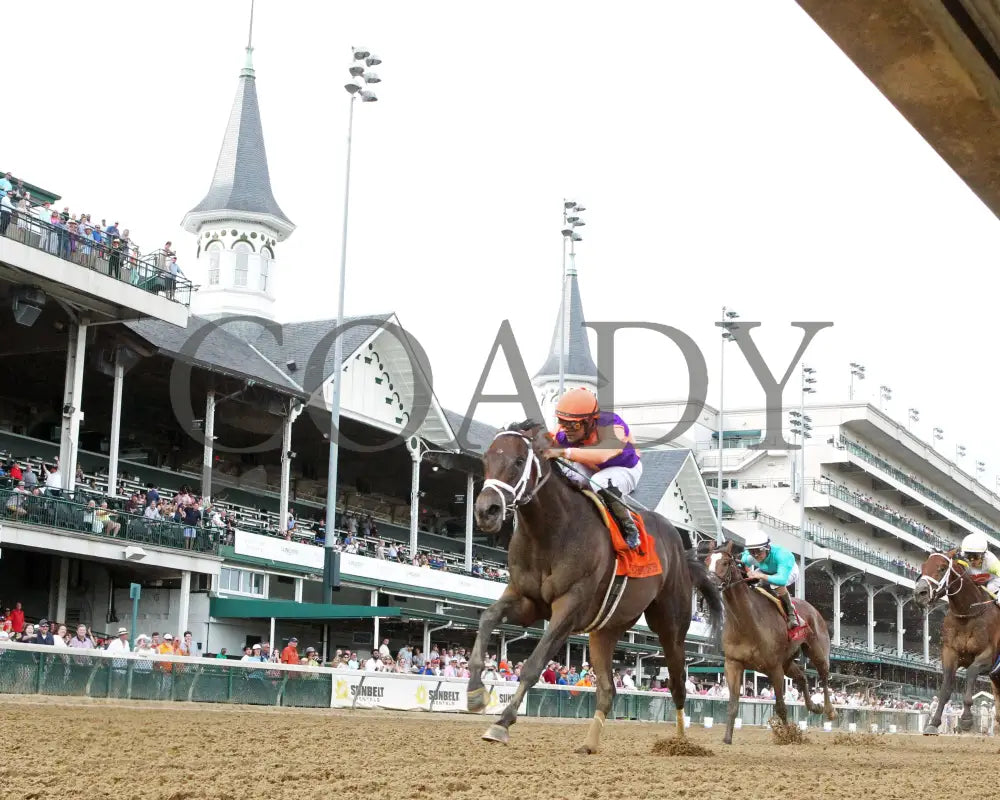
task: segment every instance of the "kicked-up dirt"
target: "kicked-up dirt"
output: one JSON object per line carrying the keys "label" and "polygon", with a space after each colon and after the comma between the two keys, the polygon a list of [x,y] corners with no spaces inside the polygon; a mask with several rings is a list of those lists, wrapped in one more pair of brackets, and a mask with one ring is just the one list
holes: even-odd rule
{"label": "kicked-up dirt", "polygon": [[244,799],[249,797],[438,800],[481,800],[485,797],[555,800],[698,798],[725,800],[787,796],[836,800],[867,795],[886,800],[910,800],[924,795],[947,774],[947,796],[979,796],[984,769],[996,759],[997,742],[974,735],[933,737],[881,735],[875,748],[869,738],[811,730],[800,747],[775,746],[770,729],[738,729],[732,747],[721,744],[723,729],[689,729],[689,741],[712,752],[710,758],[685,755],[695,749],[656,744],[674,735],[673,725],[610,721],[605,727],[602,753],[586,756],[573,753],[586,734],[585,722],[523,719],[512,728],[509,746],[486,743],[479,738],[493,718],[465,715],[362,711],[323,711],[182,704],[149,704],[0,697],[0,798],[14,800],[61,798],[151,800]]}

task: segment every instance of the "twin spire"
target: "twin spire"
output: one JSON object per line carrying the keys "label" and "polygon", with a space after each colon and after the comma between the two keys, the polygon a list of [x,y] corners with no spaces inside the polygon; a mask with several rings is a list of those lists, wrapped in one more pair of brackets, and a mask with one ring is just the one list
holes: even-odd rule
{"label": "twin spire", "polygon": [[201,223],[224,212],[240,212],[253,215],[259,221],[266,223],[270,221],[279,232],[278,240],[284,240],[295,228],[276,202],[271,187],[252,61],[253,3],[251,3],[250,31],[247,44],[245,65],[239,76],[239,83],[210,188],[203,200],[186,214],[182,225],[188,230],[195,233]]}

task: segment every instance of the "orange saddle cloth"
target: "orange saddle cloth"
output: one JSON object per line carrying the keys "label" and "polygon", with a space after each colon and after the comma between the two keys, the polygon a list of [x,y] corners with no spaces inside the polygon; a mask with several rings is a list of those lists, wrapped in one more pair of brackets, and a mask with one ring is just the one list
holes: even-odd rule
{"label": "orange saddle cloth", "polygon": [[583,491],[595,504],[610,534],[617,561],[616,575],[637,578],[651,577],[662,573],[662,566],[653,540],[646,530],[643,520],[638,514],[630,511],[640,533],[639,546],[633,550],[629,548],[616,521],[598,495],[588,490]]}

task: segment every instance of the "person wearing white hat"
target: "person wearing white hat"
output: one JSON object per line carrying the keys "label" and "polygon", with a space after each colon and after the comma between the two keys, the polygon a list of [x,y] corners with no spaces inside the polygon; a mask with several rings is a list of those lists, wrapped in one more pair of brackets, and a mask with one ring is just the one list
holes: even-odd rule
{"label": "person wearing white hat", "polygon": [[110,640],[106,648],[108,652],[122,652],[127,653],[131,652],[131,647],[128,638],[128,630],[121,626],[118,630],[117,638]]}

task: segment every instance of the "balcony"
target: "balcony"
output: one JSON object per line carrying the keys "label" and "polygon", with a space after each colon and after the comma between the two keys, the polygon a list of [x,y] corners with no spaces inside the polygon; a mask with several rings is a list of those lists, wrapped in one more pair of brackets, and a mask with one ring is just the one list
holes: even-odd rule
{"label": "balcony", "polygon": [[[804,539],[824,549],[833,550],[910,580],[915,580],[920,574],[918,570],[905,564],[901,564],[858,541],[852,541],[841,535],[825,531],[821,525],[807,523],[804,533]],[[745,517],[766,526],[801,539],[799,527],[760,512],[741,512]]]}
{"label": "balcony", "polygon": [[872,465],[892,477],[896,481],[910,488],[944,508],[973,527],[986,533],[995,538],[1000,539],[1000,532],[972,515],[938,493],[887,462],[862,446],[841,435],[840,442],[849,453]]}
{"label": "balcony", "polygon": [[94,314],[116,320],[152,317],[182,326],[186,324],[194,285],[187,279],[170,272],[166,254],[161,252],[139,257],[125,249],[119,249],[106,239],[100,244],[76,232],[39,220],[31,213],[17,212],[2,217],[7,224],[0,235],[0,278],[11,283],[32,286],[55,298],[88,308]]}
{"label": "balcony", "polygon": [[833,485],[816,481],[813,485],[813,490],[837,499],[887,523],[919,539],[937,550],[946,551],[954,547],[954,543],[936,533],[926,526],[912,521],[881,505],[862,498],[846,487]]}
{"label": "balcony", "polygon": [[113,534],[109,532],[109,527],[99,518],[98,509],[85,503],[45,494],[35,495],[3,488],[0,492],[0,512],[5,522],[58,530],[91,536],[102,540],[175,549],[192,555],[201,554],[218,555],[218,543],[211,532],[198,527],[191,549],[185,548],[184,525],[165,521],[155,521],[119,511],[110,511],[110,521],[120,523],[120,529]]}

